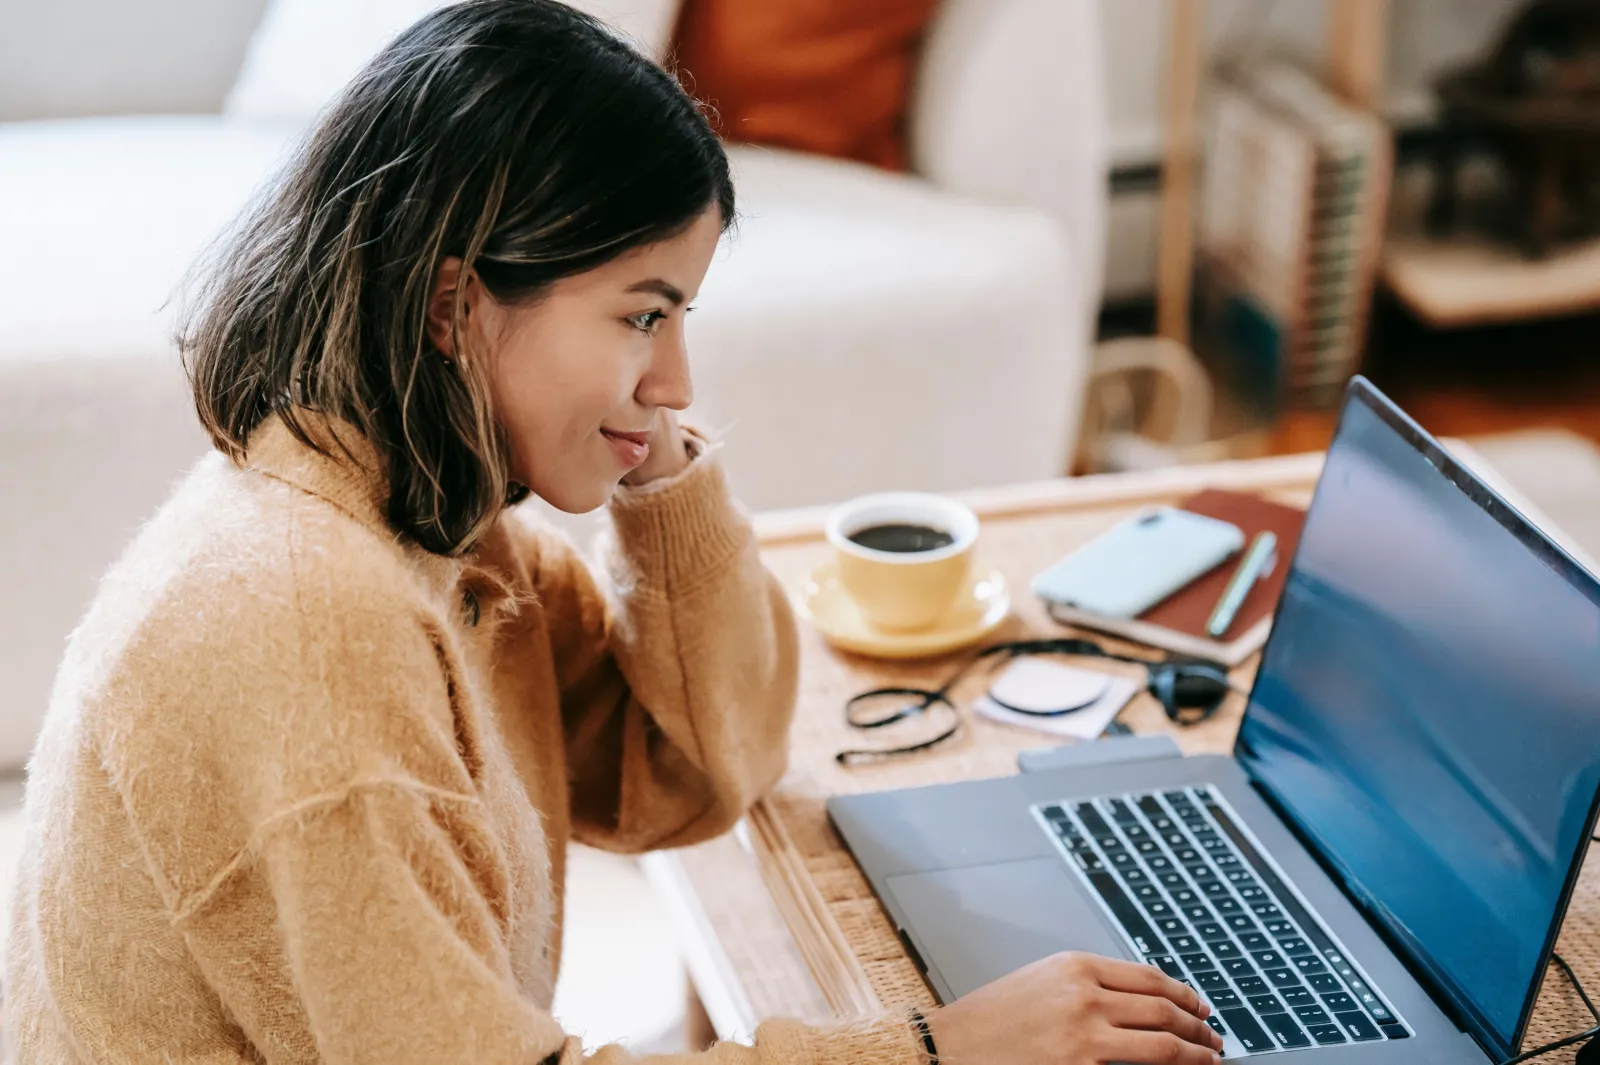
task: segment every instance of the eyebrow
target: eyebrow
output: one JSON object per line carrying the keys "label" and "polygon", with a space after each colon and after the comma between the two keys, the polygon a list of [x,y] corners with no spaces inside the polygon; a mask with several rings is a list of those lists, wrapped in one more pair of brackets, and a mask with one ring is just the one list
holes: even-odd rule
{"label": "eyebrow", "polygon": [[675,306],[681,306],[686,300],[681,290],[660,278],[652,278],[632,284],[626,291],[630,292],[648,292],[660,295]]}

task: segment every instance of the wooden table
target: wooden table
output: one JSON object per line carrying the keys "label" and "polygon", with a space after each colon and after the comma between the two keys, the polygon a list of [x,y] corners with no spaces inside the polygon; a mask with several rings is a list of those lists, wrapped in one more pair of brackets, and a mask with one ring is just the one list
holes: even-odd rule
{"label": "wooden table", "polygon": [[[880,766],[851,770],[833,764],[831,754],[842,737],[840,690],[859,690],[889,677],[922,683],[948,672],[949,660],[895,667],[838,654],[806,630],[802,648],[802,680],[788,775],[733,833],[696,847],[647,856],[644,867],[672,916],[695,988],[717,1037],[748,1041],[761,1018],[784,1015],[819,1022],[930,1000],[861,877],[821,813],[821,801],[831,794],[1001,774],[1012,771],[1017,750],[1053,745],[1052,737],[969,718],[964,741]],[[1011,586],[1016,617],[1006,632],[1059,631],[1026,594],[1027,578],[1064,553],[1143,506],[1171,502],[1206,486],[1252,491],[1304,506],[1321,469],[1322,455],[1302,455],[1133,474],[1079,478],[965,494],[982,521],[981,562],[1001,568]],[[793,590],[828,552],[820,535],[826,508],[758,516],[767,564]],[[1592,860],[1568,925],[1582,940],[1561,947],[1591,987],[1600,987],[1600,864]],[[1229,751],[1245,700],[1232,696],[1212,722],[1173,733],[1187,753]],[[1577,1030],[1577,998],[1551,980],[1534,1026],[1528,1045]],[[1171,729],[1152,697],[1140,694],[1119,718],[1141,734]],[[1470,449],[1452,441],[1451,450],[1482,469]],[[1250,661],[1236,675],[1244,681],[1255,666]],[[1543,1060],[1571,1061],[1570,1052]],[[1497,484],[1516,504],[1516,492]]]}

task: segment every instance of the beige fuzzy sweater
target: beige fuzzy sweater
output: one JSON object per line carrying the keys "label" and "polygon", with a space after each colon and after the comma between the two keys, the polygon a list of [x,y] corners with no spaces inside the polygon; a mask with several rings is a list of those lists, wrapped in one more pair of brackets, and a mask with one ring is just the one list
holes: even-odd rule
{"label": "beige fuzzy sweater", "polygon": [[[547,1013],[559,961],[564,853],[569,838],[624,852],[686,844],[726,830],[781,771],[798,670],[794,623],[784,596],[760,564],[750,526],[730,501],[715,454],[703,454],[675,479],[617,493],[605,581],[599,581],[561,538],[511,509],[466,561],[431,555],[385,526],[383,481],[373,449],[344,426],[356,461],[317,454],[272,419],[252,437],[243,469],[215,454],[198,466],[110,572],[69,646],[29,777],[25,848],[6,963],[5,1031],[20,1065],[86,1063],[571,1065],[584,1053]],[[753,1047],[725,1044],[682,1061],[761,1064],[918,1063],[920,1046],[904,1016],[828,1031],[779,1020],[761,1026]],[[633,1059],[609,1047],[589,1059],[610,1065]]]}

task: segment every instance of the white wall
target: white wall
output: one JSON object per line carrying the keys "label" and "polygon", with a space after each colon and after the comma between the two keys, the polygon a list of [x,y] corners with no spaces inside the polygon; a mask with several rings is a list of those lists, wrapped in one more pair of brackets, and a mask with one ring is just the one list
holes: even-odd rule
{"label": "white wall", "polygon": [[[1477,56],[1490,44],[1506,17],[1522,6],[1523,0],[1390,0],[1390,26],[1385,89],[1385,113],[1399,125],[1423,122],[1431,115],[1431,79],[1444,69]],[[1109,145],[1113,168],[1140,167],[1160,161],[1167,28],[1172,0],[1096,0],[1101,4],[1110,115]],[[1327,6],[1344,0],[1205,0],[1206,60],[1261,49],[1321,57]],[[1109,299],[1149,294],[1154,278],[1155,193],[1142,190],[1119,195],[1112,204],[1106,290]]]}

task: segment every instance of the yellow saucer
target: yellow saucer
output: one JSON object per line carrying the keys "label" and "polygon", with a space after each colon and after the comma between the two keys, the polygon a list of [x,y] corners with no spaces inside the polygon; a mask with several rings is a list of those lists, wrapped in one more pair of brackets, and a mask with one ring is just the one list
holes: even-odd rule
{"label": "yellow saucer", "polygon": [[988,636],[1007,618],[1011,602],[1004,577],[998,570],[975,571],[965,589],[941,621],[930,628],[911,632],[889,632],[869,624],[839,581],[835,563],[830,561],[817,568],[801,588],[800,612],[829,643],[843,650],[874,657],[899,659],[933,656],[966,646]]}

